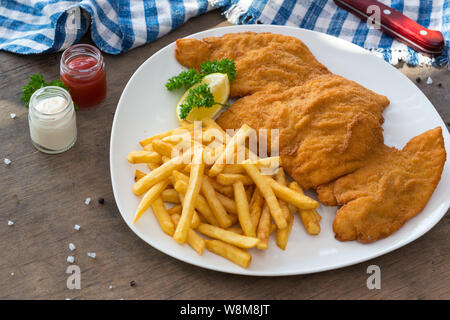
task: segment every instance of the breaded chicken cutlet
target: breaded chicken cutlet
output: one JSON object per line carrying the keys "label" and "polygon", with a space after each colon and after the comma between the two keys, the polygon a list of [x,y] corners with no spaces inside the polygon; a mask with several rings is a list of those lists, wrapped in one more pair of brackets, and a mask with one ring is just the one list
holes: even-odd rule
{"label": "breaded chicken cutlet", "polygon": [[317,61],[304,43],[296,38],[278,34],[245,32],[227,34],[221,37],[211,37],[200,40],[194,39],[178,39],[176,43],[175,56],[179,63],[186,67],[199,69],[201,62],[210,60],[233,59],[236,65],[237,77],[231,84],[231,97],[240,97],[272,87],[283,89],[298,85],[317,76],[330,73],[327,68]]}
{"label": "breaded chicken cutlet", "polygon": [[404,223],[422,211],[426,205],[440,180],[446,158],[446,153],[441,128],[437,127],[411,139],[401,151],[397,149],[382,145],[366,160],[366,164],[356,171],[318,188],[319,200],[324,204],[332,206],[338,205],[342,206],[337,212],[333,225],[333,229],[337,239],[342,241],[355,240],[366,243],[374,241],[387,236],[398,230]]}
{"label": "breaded chicken cutlet", "polygon": [[246,124],[255,129],[280,129],[279,149],[282,164],[288,173],[304,188],[314,188],[355,170],[365,165],[365,159],[375,146],[383,143],[383,138],[381,125],[383,121],[382,112],[389,103],[388,99],[371,91],[354,82],[339,76],[330,74],[317,77],[299,86],[282,90],[262,91],[238,100],[217,119],[217,123],[225,129],[236,129]]}

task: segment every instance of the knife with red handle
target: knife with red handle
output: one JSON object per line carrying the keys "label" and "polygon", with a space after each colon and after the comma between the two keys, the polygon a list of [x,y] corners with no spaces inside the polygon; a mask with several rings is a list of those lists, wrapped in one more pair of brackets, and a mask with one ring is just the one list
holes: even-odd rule
{"label": "knife with red handle", "polygon": [[407,17],[401,13],[387,6],[376,0],[333,0],[336,4],[366,21],[371,17],[374,12],[370,7],[374,5],[380,7],[380,27],[383,31],[417,51],[424,53],[431,56],[436,56],[442,53],[445,47],[444,37],[440,31],[432,30],[425,28],[413,20]]}

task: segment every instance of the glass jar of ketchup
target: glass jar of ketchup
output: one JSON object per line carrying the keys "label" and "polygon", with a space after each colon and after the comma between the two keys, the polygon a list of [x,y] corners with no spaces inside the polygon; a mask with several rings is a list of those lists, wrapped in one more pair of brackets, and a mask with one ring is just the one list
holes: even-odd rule
{"label": "glass jar of ketchup", "polygon": [[77,44],[68,48],[63,52],[60,63],[60,79],[68,87],[72,98],[78,107],[83,108],[89,108],[97,105],[106,97],[106,76],[104,68],[104,61],[101,52],[94,46],[86,44]]}

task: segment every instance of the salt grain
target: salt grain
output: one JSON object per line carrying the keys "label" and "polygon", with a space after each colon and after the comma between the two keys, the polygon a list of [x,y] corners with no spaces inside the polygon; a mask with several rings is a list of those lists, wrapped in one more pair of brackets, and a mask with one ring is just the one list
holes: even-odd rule
{"label": "salt grain", "polygon": [[72,251],[76,249],[76,247],[73,243],[69,243],[69,249]]}
{"label": "salt grain", "polygon": [[14,225],[14,222],[10,220],[8,220],[8,226],[10,226]]}
{"label": "salt grain", "polygon": [[75,224],[74,227],[75,230],[79,231],[81,227],[79,226],[81,225]]}
{"label": "salt grain", "polygon": [[10,275],[13,276],[15,275],[14,272],[11,272]]}
{"label": "salt grain", "polygon": [[85,200],[85,204],[88,205],[89,205],[90,201],[91,203],[91,198],[89,197],[88,196]]}
{"label": "salt grain", "polygon": [[88,252],[87,255],[92,258],[94,258],[92,259],[96,258],[96,253],[94,252]]}
{"label": "salt grain", "polygon": [[11,163],[11,160],[7,158],[4,158],[4,162],[7,166],[8,165]]}
{"label": "salt grain", "polygon": [[73,263],[74,261],[74,257],[72,256],[68,256],[67,259],[68,264],[69,263]]}
{"label": "salt grain", "polygon": [[15,119],[16,118],[16,114],[15,113],[11,113],[10,115],[11,119]]}
{"label": "salt grain", "polygon": [[431,77],[428,77],[426,83],[429,85],[433,83],[433,81]]}
{"label": "salt grain", "polygon": [[110,284],[109,289],[113,289],[113,286],[111,285]]}

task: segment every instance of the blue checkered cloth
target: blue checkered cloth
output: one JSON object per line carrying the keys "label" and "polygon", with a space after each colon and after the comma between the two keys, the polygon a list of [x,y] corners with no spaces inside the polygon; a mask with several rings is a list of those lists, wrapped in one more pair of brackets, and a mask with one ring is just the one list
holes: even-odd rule
{"label": "blue checkered cloth", "polygon": [[401,60],[413,66],[422,65],[428,65],[441,66],[448,65],[450,40],[450,0],[384,0],[378,1],[401,12],[424,27],[441,31],[446,41],[446,49],[441,56],[431,59],[415,51],[379,30],[370,27],[354,15],[339,7],[331,0],[251,0],[217,0],[212,3],[225,9],[225,15],[229,21],[235,24],[253,24],[257,23],[295,26],[329,34],[344,39],[367,49],[389,62],[395,65]]}
{"label": "blue checkered cloth", "polygon": [[431,64],[440,66],[448,63],[450,38],[450,0],[386,0],[382,2],[402,12],[425,27],[443,31],[447,46],[445,53],[433,60],[419,54],[380,31],[372,28],[353,15],[338,7],[330,0],[208,0],[179,0],[48,0],[44,1],[28,0],[0,0],[0,49],[21,54],[29,54],[60,51],[79,41],[90,28],[91,36],[95,44],[105,53],[118,54],[152,41],[178,27],[192,17],[202,14],[213,8],[221,8],[230,22],[237,24],[252,24],[257,23],[296,26],[325,33],[345,39],[372,51],[392,64],[402,60],[411,65]]}
{"label": "blue checkered cloth", "polygon": [[118,54],[155,40],[186,22],[190,18],[204,13],[211,8],[206,0],[48,0],[44,1],[28,0],[0,0],[0,49],[21,54],[28,54],[60,51],[79,41],[90,27],[91,36],[96,46],[105,53]]}

